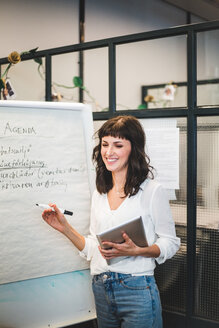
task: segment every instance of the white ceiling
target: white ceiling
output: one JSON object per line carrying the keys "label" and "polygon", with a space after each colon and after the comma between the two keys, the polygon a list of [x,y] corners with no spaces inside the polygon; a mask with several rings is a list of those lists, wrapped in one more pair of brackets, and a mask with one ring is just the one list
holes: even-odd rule
{"label": "white ceiling", "polygon": [[219,19],[219,0],[162,0],[191,13],[208,21],[217,20]]}

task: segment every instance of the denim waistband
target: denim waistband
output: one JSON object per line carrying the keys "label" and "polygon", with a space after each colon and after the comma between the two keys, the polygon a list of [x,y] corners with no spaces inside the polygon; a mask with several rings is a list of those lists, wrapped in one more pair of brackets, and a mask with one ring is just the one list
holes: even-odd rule
{"label": "denim waistband", "polygon": [[[103,280],[121,280],[125,279],[129,277],[133,277],[133,275],[131,274],[126,274],[114,272],[108,271],[106,272],[104,272],[100,274],[96,275],[93,276],[94,281],[96,281],[100,279]],[[155,276],[148,276],[142,275],[142,276],[150,278],[152,278]]]}
{"label": "denim waistband", "polygon": [[100,274],[93,276],[97,279],[99,278],[112,279],[116,279],[114,280],[125,278],[132,276],[131,274],[124,274],[115,272],[107,271],[108,272],[104,272]]}

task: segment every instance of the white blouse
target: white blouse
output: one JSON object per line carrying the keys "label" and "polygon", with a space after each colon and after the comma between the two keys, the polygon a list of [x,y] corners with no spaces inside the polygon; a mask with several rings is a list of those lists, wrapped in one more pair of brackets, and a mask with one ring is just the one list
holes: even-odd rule
{"label": "white blouse", "polygon": [[136,195],[126,198],[116,210],[111,210],[108,201],[107,194],[100,194],[95,190],[92,197],[90,229],[90,234],[85,239],[85,246],[80,255],[87,258],[90,263],[91,275],[99,274],[108,271],[137,275],[153,275],[155,266],[155,258],[149,258],[142,256],[135,256],[125,257],[119,261],[115,259],[111,260],[109,265],[99,252],[96,234],[120,224],[135,217],[142,216],[147,240],[149,245],[156,244],[160,249],[160,255],[156,260],[159,264],[163,263],[174,255],[180,247],[180,239],[176,236],[175,227],[166,193],[162,186],[154,180],[146,179],[141,185],[139,192]]}

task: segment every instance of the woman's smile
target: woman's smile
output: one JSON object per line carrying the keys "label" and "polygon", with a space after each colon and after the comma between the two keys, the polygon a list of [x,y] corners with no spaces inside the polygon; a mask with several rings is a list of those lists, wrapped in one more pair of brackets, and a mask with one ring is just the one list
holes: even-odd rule
{"label": "woman's smile", "polygon": [[116,159],[118,158],[110,158],[106,157],[106,158],[108,162],[112,162],[112,163],[118,160]]}

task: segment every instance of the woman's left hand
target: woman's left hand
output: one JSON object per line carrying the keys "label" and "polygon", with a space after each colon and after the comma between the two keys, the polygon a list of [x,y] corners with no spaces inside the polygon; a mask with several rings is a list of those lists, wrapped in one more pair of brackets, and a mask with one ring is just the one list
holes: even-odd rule
{"label": "woman's left hand", "polygon": [[99,249],[103,257],[108,260],[109,259],[110,259],[121,256],[137,256],[138,254],[139,248],[129,237],[126,233],[124,233],[122,234],[124,241],[122,244],[109,242],[106,241],[102,243],[105,247],[110,248],[108,249],[101,248],[99,245]]}

